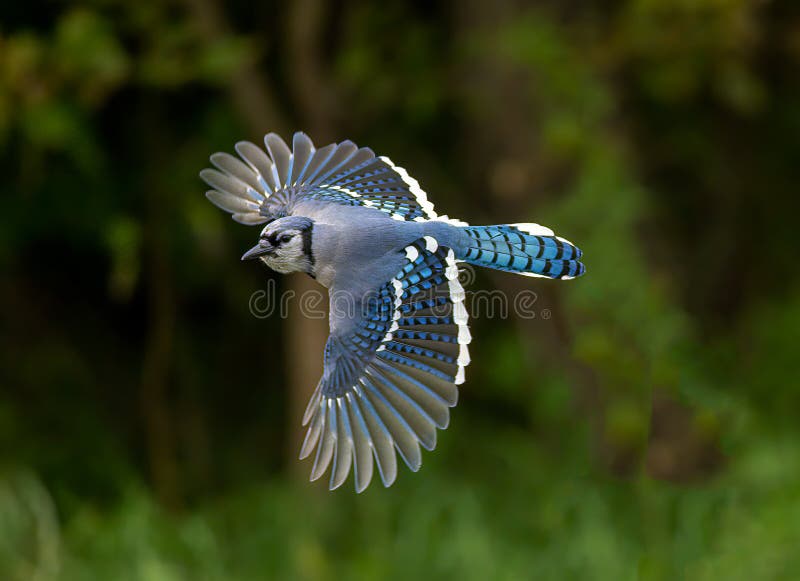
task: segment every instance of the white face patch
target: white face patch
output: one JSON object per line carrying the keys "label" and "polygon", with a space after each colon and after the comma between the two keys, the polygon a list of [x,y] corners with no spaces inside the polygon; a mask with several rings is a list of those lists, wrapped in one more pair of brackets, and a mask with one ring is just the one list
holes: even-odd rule
{"label": "white face patch", "polygon": [[[275,241],[272,253],[261,256],[261,260],[271,269],[283,274],[294,272],[310,272],[312,264],[310,258],[306,252],[303,232],[295,229],[289,229],[284,231],[267,233],[267,237]],[[290,238],[284,241],[286,237]]]}

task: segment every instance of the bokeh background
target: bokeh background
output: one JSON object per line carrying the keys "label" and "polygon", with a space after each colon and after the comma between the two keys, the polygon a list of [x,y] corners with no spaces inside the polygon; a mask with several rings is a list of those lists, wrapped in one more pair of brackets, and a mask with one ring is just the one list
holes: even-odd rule
{"label": "bokeh background", "polygon": [[[800,136],[800,5],[790,0],[590,0],[526,2],[469,0],[429,2],[150,0],[4,2],[0,12],[0,321],[0,578],[5,580],[360,579],[800,579],[800,375],[797,370],[800,290],[796,265]],[[319,372],[326,322],[299,317],[258,319],[249,312],[250,295],[275,280],[281,291],[303,292],[315,284],[304,276],[278,277],[259,265],[238,261],[257,235],[206,202],[198,175],[211,153],[274,130],[286,135],[301,128],[319,144],[349,138],[395,159],[420,181],[440,211],[478,224],[535,220],[582,246],[589,274],[568,284],[482,272],[470,289],[535,290],[535,318],[475,318],[470,372],[451,422],[418,474],[403,470],[390,490],[374,483],[364,494],[306,482],[310,464],[297,462],[300,412]]]}

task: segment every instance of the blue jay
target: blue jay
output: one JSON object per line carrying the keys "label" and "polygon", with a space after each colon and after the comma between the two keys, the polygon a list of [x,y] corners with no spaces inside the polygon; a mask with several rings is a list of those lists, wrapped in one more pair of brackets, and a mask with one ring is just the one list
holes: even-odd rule
{"label": "blue jay", "polygon": [[579,249],[546,227],[531,223],[475,226],[437,214],[417,181],[386,157],[376,157],[372,150],[345,141],[316,149],[308,136],[295,132],[291,148],[274,132],[265,136],[266,151],[245,140],[234,145],[240,159],[226,153],[214,153],[210,159],[216,169],[204,169],[199,175],[211,188],[206,197],[243,225],[265,224],[257,243],[241,259],[258,259],[279,273],[306,272],[330,291],[330,332],[324,351],[324,371],[302,419],[307,431],[300,455],[302,460],[314,453],[311,480],[319,479],[331,466],[330,490],[344,483],[352,467],[356,491],[361,492],[370,484],[375,467],[385,487],[392,485],[398,472],[395,449],[413,472],[421,466],[420,445],[430,451],[436,446],[436,429],[446,428],[470,359],[467,347],[471,340],[463,288],[458,279],[458,261],[533,277],[570,280],[585,273]]}

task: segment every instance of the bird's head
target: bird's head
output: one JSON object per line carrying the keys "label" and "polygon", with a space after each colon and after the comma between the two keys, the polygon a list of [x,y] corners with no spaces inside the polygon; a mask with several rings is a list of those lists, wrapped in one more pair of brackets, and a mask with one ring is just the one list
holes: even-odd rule
{"label": "bird's head", "polygon": [[242,260],[247,260],[259,258],[269,267],[279,273],[302,272],[312,274],[314,263],[311,244],[314,221],[306,217],[288,216],[271,222],[265,226],[260,235],[258,244],[249,250],[242,256]]}

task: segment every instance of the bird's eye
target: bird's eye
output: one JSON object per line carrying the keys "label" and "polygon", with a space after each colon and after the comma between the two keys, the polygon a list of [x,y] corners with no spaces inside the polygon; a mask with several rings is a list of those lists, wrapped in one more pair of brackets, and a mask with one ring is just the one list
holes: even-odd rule
{"label": "bird's eye", "polygon": [[280,243],[286,243],[291,240],[292,236],[293,235],[288,234],[284,234],[279,238]]}

